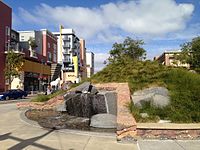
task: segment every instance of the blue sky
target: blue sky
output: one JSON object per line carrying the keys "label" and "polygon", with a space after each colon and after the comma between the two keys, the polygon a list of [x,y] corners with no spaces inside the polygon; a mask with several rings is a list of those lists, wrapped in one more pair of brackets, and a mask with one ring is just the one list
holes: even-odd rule
{"label": "blue sky", "polygon": [[151,59],[155,56],[159,55],[166,50],[179,49],[181,44],[192,39],[193,38],[200,35],[200,0],[164,0],[160,1],[150,0],[131,0],[133,1],[125,0],[35,0],[31,1],[17,0],[4,0],[13,10],[13,28],[17,30],[37,30],[45,28],[49,29],[51,31],[58,31],[59,24],[63,25],[67,28],[73,28],[79,37],[86,39],[86,45],[88,50],[93,51],[96,55],[95,59],[96,71],[100,70],[103,66],[103,62],[108,56],[108,51],[111,49],[114,42],[121,42],[125,37],[129,36],[136,39],[143,39],[145,43],[144,47],[147,51],[147,58]]}

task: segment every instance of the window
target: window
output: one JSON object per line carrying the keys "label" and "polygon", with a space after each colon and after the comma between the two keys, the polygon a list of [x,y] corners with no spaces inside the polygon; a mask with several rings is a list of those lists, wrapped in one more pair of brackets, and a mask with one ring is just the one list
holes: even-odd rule
{"label": "window", "polygon": [[53,44],[54,50],[56,50],[57,49],[56,44]]}
{"label": "window", "polygon": [[56,62],[57,62],[56,58],[57,60],[57,56],[54,52],[53,61]]}
{"label": "window", "polygon": [[52,61],[52,55],[49,51],[48,54],[48,61]]}
{"label": "window", "polygon": [[10,36],[10,27],[6,26],[6,34],[5,32],[6,36]]}
{"label": "window", "polygon": [[48,43],[48,48],[50,48],[50,43]]}

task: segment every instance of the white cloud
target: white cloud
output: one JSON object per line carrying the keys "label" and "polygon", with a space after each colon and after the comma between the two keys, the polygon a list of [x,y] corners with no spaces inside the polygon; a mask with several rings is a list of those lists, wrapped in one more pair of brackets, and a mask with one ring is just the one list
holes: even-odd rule
{"label": "white cloud", "polygon": [[[184,30],[187,26],[188,21],[192,15],[194,10],[194,5],[186,3],[177,4],[175,0],[136,0],[132,1],[107,3],[95,8],[64,6],[53,7],[46,4],[41,4],[31,10],[27,10],[20,7],[18,13],[14,18],[18,17],[18,23],[26,23],[38,25],[42,28],[52,28],[58,31],[58,25],[61,24],[65,26],[65,28],[74,28],[79,37],[86,39],[86,43],[90,43],[90,50],[94,52],[100,52],[95,54],[95,72],[100,70],[106,65],[103,63],[110,55],[103,52],[110,50],[111,46],[102,46],[109,43],[118,42],[123,40],[125,36],[138,37],[144,39],[147,41],[158,40],[179,39],[191,37],[200,32],[200,25],[198,24],[189,26],[189,30]],[[165,49],[176,48],[179,46],[163,46],[159,45],[156,47],[148,50],[149,54],[148,57],[152,58]],[[91,43],[99,46],[92,47]],[[14,21],[14,25],[17,26],[17,21]]]}
{"label": "white cloud", "polygon": [[109,56],[109,54],[105,53],[95,53],[94,58],[95,63],[94,61],[95,71],[95,73],[103,69],[106,65],[105,63],[104,65],[104,61],[108,61],[107,60]]}
{"label": "white cloud", "polygon": [[50,24],[56,27],[60,24],[62,24],[66,27],[73,28],[77,31],[78,34],[86,39],[91,39],[95,37],[99,40],[103,42],[109,42],[117,39],[121,39],[120,33],[111,33],[110,30],[120,30],[130,34],[145,35],[157,36],[166,34],[172,32],[178,31],[185,28],[187,21],[193,13],[194,7],[192,4],[178,4],[173,0],[164,0],[160,1],[150,0],[141,0],[139,1],[130,1],[126,2],[110,3],[102,5],[96,8],[77,7],[65,6],[52,7],[46,4],[42,4],[31,11],[26,10],[21,8],[19,12],[21,18],[26,22],[30,22],[40,24],[44,26],[48,26]]}

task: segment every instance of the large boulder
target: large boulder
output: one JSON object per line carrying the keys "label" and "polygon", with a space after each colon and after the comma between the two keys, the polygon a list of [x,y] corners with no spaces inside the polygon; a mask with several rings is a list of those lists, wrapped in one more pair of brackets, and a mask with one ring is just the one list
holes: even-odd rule
{"label": "large boulder", "polygon": [[165,87],[150,87],[152,88],[148,88],[134,92],[132,96],[132,100],[134,104],[138,107],[142,107],[143,104],[147,102],[150,102],[151,105],[161,108],[166,106],[170,103],[169,92]]}
{"label": "large boulder", "polygon": [[97,94],[98,92],[98,90],[89,82],[85,82],[75,88],[74,91],[77,93],[86,93]]}
{"label": "large boulder", "polygon": [[116,128],[117,126],[117,117],[115,115],[109,114],[99,114],[95,115],[91,117],[91,121],[90,125],[91,127],[100,128]]}

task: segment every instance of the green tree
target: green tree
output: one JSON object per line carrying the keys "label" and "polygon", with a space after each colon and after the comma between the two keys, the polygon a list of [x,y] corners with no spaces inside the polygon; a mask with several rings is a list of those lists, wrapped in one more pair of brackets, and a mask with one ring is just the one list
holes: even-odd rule
{"label": "green tree", "polygon": [[30,37],[28,41],[29,44],[31,48],[31,50],[36,50],[34,49],[38,47],[38,45],[36,43],[35,39],[32,37]]}
{"label": "green tree", "polygon": [[193,38],[191,42],[187,42],[183,44],[181,49],[182,51],[180,55],[178,56],[177,56],[179,60],[183,63],[189,63],[192,69],[194,69],[198,71],[200,71],[200,37]]}
{"label": "green tree", "polygon": [[9,81],[9,85],[10,87],[13,80],[15,77],[19,77],[22,70],[24,59],[23,60],[23,55],[19,53],[16,53],[12,50],[8,50],[6,57],[6,64],[4,72],[5,72],[5,79]]}
{"label": "green tree", "polygon": [[110,62],[114,61],[123,60],[121,59],[131,58],[133,60],[141,60],[146,58],[146,52],[142,46],[144,44],[143,40],[136,40],[132,39],[129,37],[128,37],[122,42],[124,43],[114,43],[112,49],[109,53],[110,53],[110,57],[109,60]]}

